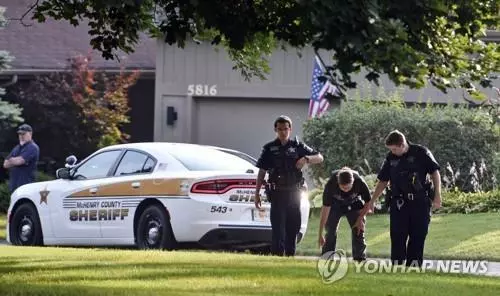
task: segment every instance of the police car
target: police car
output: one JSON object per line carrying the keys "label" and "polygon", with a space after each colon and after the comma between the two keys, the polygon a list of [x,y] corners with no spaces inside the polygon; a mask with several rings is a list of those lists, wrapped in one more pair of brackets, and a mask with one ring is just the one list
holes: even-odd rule
{"label": "police car", "polygon": [[[56,171],[57,179],[51,181],[28,184],[20,187],[12,194],[8,211],[7,232],[7,241],[14,245],[64,245],[121,246],[134,245],[141,249],[174,249],[179,243],[194,242],[206,246],[245,248],[261,248],[271,245],[271,229],[269,215],[269,206],[262,188],[263,210],[257,210],[254,205],[255,184],[258,170],[254,164],[234,153],[230,153],[222,148],[192,144],[153,142],[113,145],[99,150],[78,163],[74,156],[68,157],[66,167]],[[302,220],[299,241],[306,232],[310,205],[305,191],[301,202]]]}

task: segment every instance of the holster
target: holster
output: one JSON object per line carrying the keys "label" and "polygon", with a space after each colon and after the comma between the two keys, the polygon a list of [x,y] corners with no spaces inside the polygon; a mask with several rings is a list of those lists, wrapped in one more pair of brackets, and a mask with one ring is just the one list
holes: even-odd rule
{"label": "holster", "polygon": [[265,191],[267,198],[267,200],[270,202],[272,202],[272,190],[271,185],[270,183],[266,183],[264,189],[265,187]]}

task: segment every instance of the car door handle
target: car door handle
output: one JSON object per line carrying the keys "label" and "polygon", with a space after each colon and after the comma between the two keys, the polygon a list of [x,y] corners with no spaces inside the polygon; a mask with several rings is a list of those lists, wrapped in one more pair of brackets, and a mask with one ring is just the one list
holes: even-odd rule
{"label": "car door handle", "polygon": [[134,182],[130,184],[132,185],[131,186],[134,188],[139,188],[141,184],[140,182]]}
{"label": "car door handle", "polygon": [[89,192],[92,194],[96,194],[98,190],[98,188],[92,188],[88,190],[90,191]]}

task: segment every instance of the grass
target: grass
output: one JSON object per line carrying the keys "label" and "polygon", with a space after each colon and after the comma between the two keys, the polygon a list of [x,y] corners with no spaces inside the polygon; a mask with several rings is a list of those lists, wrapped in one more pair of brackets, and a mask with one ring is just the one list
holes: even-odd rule
{"label": "grass", "polygon": [[500,280],[492,277],[435,273],[393,273],[389,274],[377,273],[371,274],[350,272],[341,280],[328,285],[323,283],[316,268],[316,261],[290,258],[282,258],[244,254],[236,254],[189,251],[178,251],[172,252],[78,248],[48,248],[0,246],[0,295],[146,295],[327,295],[333,292],[337,295],[428,295],[430,290],[435,295],[494,295],[500,288]]}
{"label": "grass", "polygon": [[[425,253],[425,258],[456,259],[481,259],[493,261],[500,261],[500,229],[498,225],[500,213],[479,213],[477,214],[445,214],[433,216],[426,242]],[[373,215],[368,217],[366,234],[367,252],[370,257],[388,257],[390,249],[389,222],[387,215]],[[317,238],[319,219],[318,215],[313,214],[310,219],[308,229],[303,241],[298,246],[297,255],[320,255],[317,246]],[[350,255],[351,249],[351,243],[350,230],[347,220],[343,217],[339,230],[337,247],[344,250]],[[5,230],[6,218],[3,213],[0,217],[0,239],[5,239]]]}
{"label": "grass", "polygon": [[[426,241],[424,254],[426,258],[438,258],[483,259],[493,261],[500,261],[500,229],[499,225],[500,213],[479,213],[477,214],[447,214],[433,215]],[[389,215],[372,215],[367,218],[366,238],[367,252],[370,257],[388,257],[390,253],[389,220]],[[310,219],[308,229],[303,241],[298,245],[298,253],[305,255],[318,255],[317,238],[319,218],[315,213]],[[337,241],[337,248],[342,249],[351,254],[351,235],[349,225],[344,217],[341,221]]]}

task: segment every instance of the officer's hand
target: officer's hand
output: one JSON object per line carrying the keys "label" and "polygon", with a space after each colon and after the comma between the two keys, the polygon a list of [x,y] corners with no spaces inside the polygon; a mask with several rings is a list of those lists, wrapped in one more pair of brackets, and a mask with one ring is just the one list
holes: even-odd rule
{"label": "officer's hand", "polygon": [[255,195],[255,205],[257,209],[260,209],[261,207],[261,200],[260,195],[261,194],[257,193]]}
{"label": "officer's hand", "polygon": [[304,157],[300,158],[299,160],[297,160],[296,164],[296,168],[298,169],[302,169],[305,165],[307,163],[307,159]]}
{"label": "officer's hand", "polygon": [[325,239],[323,235],[320,235],[318,238],[318,247],[321,248],[325,243]]}
{"label": "officer's hand", "polygon": [[357,235],[360,235],[363,231],[364,233],[365,227],[365,221],[364,216],[359,216],[352,228],[352,229],[356,228],[357,230]]}
{"label": "officer's hand", "polygon": [[373,213],[374,211],[374,205],[371,201],[367,203],[366,203],[362,209],[361,209],[360,213],[360,217],[362,217],[370,213]]}

